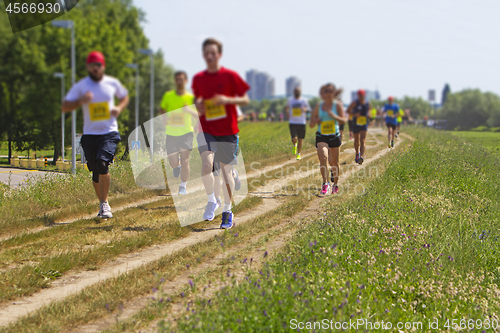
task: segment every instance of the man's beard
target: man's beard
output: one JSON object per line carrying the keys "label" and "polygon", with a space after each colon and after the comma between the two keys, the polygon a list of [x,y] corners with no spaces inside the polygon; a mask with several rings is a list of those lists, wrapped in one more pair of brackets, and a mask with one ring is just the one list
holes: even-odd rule
{"label": "man's beard", "polygon": [[88,73],[90,77],[93,81],[97,82],[101,81],[104,75],[105,74],[102,74],[99,76],[94,75],[93,73],[89,71]]}

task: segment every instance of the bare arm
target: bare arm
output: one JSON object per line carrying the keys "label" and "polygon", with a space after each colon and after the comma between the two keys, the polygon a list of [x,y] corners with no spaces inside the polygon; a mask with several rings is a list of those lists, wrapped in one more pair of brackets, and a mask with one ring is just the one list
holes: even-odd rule
{"label": "bare arm", "polygon": [[312,112],[310,120],[310,128],[315,128],[313,127],[320,123],[318,118],[319,110],[319,103],[317,103]]}
{"label": "bare arm", "polygon": [[118,101],[120,103],[111,110],[111,115],[114,117],[118,117],[121,113],[127,106],[129,104],[129,100],[130,100],[128,95],[127,95]]}
{"label": "bare arm", "polygon": [[334,118],[340,123],[338,124],[345,124],[348,120],[348,118],[345,112],[344,107],[341,101],[336,101],[337,105],[337,110],[338,116],[334,114]]}
{"label": "bare arm", "polygon": [[63,114],[64,113],[71,112],[80,107],[82,103],[81,104],[80,100],[74,101],[69,101],[65,100],[63,103],[61,109]]}
{"label": "bare arm", "polygon": [[239,106],[245,106],[249,104],[250,100],[247,94],[243,95],[245,96],[238,97],[240,96],[234,97],[229,97],[222,95],[216,95],[213,99],[214,104],[217,105],[231,104]]}

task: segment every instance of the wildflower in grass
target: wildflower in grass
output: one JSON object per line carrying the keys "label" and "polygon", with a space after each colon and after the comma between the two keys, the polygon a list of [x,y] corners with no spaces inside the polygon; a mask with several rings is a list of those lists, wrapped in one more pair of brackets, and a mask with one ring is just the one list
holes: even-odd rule
{"label": "wildflower in grass", "polygon": [[155,286],[152,290],[153,293],[157,292],[158,290]]}
{"label": "wildflower in grass", "polygon": [[264,257],[267,257],[268,256],[268,252],[266,250],[264,253]]}
{"label": "wildflower in grass", "polygon": [[185,294],[183,292],[179,295],[181,295],[181,297],[185,297]]}
{"label": "wildflower in grass", "polygon": [[236,233],[235,232],[234,237],[238,237],[238,233]]}
{"label": "wildflower in grass", "polygon": [[189,264],[188,264],[186,264],[186,268],[188,268],[189,270],[190,266]]}
{"label": "wildflower in grass", "polygon": [[193,281],[190,279],[189,282],[190,286],[193,287],[194,285]]}

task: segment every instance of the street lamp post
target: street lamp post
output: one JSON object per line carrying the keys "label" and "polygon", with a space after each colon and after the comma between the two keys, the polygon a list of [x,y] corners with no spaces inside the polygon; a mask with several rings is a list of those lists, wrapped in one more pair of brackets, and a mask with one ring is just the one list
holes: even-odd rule
{"label": "street lamp post", "polygon": [[154,52],[150,49],[141,49],[140,48],[139,53],[150,56],[150,63],[151,67],[150,72],[150,141],[149,139],[150,147],[150,152],[151,160],[153,159],[153,155],[154,129],[153,123],[154,113]]}
{"label": "street lamp post", "polygon": [[[66,29],[71,29],[71,79],[72,87],[75,83],[76,70],[75,65],[75,26],[74,21],[70,20],[64,21],[53,21],[50,23],[54,26]],[[77,114],[75,109],[72,113],[72,158],[72,174],[76,174],[76,118]]]}
{"label": "street lamp post", "polygon": [[[139,120],[139,66],[136,64],[126,64],[126,66],[132,69],[135,69],[136,92],[135,101],[135,129],[137,129],[139,125],[138,126]],[[136,130],[135,141],[138,141],[138,133]]]}
{"label": "street lamp post", "polygon": [[[135,69],[136,93],[135,98],[135,141],[138,141],[139,111],[139,66],[136,64],[126,64],[126,66],[132,69]],[[138,157],[138,152],[136,149],[136,161]]]}
{"label": "street lamp post", "polygon": [[[61,112],[61,124],[62,138],[61,136],[62,141],[61,144],[62,148],[61,155],[62,161],[64,161],[65,145],[65,114]],[[64,102],[65,92],[65,78],[64,73],[54,73],[54,77],[62,79],[61,80],[61,96],[62,102]]]}

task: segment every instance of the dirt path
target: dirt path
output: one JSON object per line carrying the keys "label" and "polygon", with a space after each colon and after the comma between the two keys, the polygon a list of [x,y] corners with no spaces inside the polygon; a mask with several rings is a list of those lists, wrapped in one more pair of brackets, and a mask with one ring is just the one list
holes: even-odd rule
{"label": "dirt path", "polygon": [[[110,263],[102,266],[96,271],[83,271],[70,273],[52,283],[48,288],[28,297],[23,297],[0,307],[0,326],[4,326],[44,306],[74,294],[91,285],[119,275],[159,259],[163,256],[172,254],[189,246],[209,239],[224,231],[220,229],[218,223],[199,231],[195,232],[184,238],[166,244],[149,247],[135,253],[118,256]],[[269,198],[267,190],[259,194],[265,198],[262,204],[237,216],[236,223],[244,223],[275,209],[284,201],[278,197]],[[306,177],[316,171],[300,172],[283,178],[270,181],[266,184],[266,188],[277,189],[293,180]],[[365,167],[388,152],[388,149],[381,149],[376,156],[367,159],[361,167]],[[351,169],[342,175],[340,184],[355,171],[360,169]],[[293,161],[272,167],[277,169],[294,162]]]}
{"label": "dirt path", "polygon": [[[79,217],[60,220],[48,226],[37,227],[23,232],[10,235],[5,235],[0,237],[0,243],[8,240],[12,238],[37,233],[50,228],[73,223],[82,220],[88,220],[96,218],[96,214],[86,214]],[[163,200],[171,195],[161,195],[144,199],[128,203],[124,205],[114,206],[112,207],[113,213],[119,212],[127,209],[140,207],[140,206],[157,202]],[[259,176],[295,163],[296,159],[289,159],[291,160],[275,165],[267,166],[260,170],[253,171],[246,174],[246,178],[241,179],[246,179]],[[316,154],[315,152],[310,152],[302,155],[304,160],[305,159]]]}

